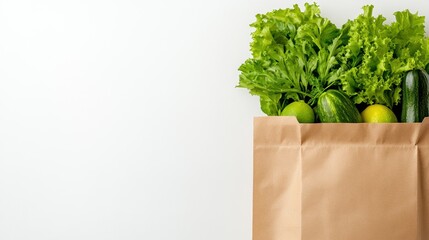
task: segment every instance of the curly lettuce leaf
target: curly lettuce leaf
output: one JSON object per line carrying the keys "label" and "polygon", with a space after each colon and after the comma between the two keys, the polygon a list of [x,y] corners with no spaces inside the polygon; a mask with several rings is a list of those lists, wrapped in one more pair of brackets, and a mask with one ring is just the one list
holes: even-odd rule
{"label": "curly lettuce leaf", "polygon": [[413,69],[424,68],[429,62],[429,38],[426,37],[425,30],[425,16],[419,16],[417,13],[413,14],[408,10],[403,11],[394,13],[396,21],[390,25],[390,29],[392,37],[393,42],[395,45],[395,54],[400,61],[405,61],[412,66]]}
{"label": "curly lettuce leaf", "polygon": [[260,96],[261,110],[268,115],[279,115],[287,102],[303,100],[314,106],[317,96],[331,85],[338,84],[340,65],[337,56],[345,41],[345,37],[338,28],[327,19],[320,16],[320,8],[315,4],[305,4],[304,12],[295,4],[293,8],[276,10],[265,14],[258,14],[255,22],[250,25],[256,29],[252,34],[251,50],[252,57],[244,62],[239,68],[240,76],[238,87],[248,88],[252,95]]}
{"label": "curly lettuce leaf", "polygon": [[363,103],[368,104],[381,104],[392,107],[400,102],[401,96],[401,85],[404,74],[408,71],[419,68],[423,68],[429,61],[429,40],[425,37],[424,24],[424,17],[421,17],[416,14],[411,14],[408,10],[395,13],[396,21],[390,25],[385,24],[385,19],[382,15],[377,16],[373,16],[373,5],[363,6],[364,12],[355,19],[346,23],[343,27],[349,37],[347,45],[343,49],[341,60],[342,67],[344,71],[340,77],[342,88],[354,101],[357,104]]}

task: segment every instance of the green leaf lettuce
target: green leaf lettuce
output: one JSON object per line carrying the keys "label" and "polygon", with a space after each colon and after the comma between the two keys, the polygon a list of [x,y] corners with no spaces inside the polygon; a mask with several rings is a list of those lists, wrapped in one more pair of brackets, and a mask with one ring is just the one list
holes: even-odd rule
{"label": "green leaf lettuce", "polygon": [[288,102],[303,100],[314,106],[316,97],[328,87],[339,83],[340,63],[337,57],[346,39],[338,28],[327,19],[320,16],[320,8],[315,4],[305,4],[304,12],[296,5],[292,8],[275,10],[265,14],[258,14],[255,21],[251,26],[256,29],[252,34],[251,50],[252,57],[244,62],[239,68],[240,74],[238,87],[247,88],[252,95],[260,96],[261,110],[268,115],[279,115]]}
{"label": "green leaf lettuce", "polygon": [[369,104],[377,103],[392,107],[400,102],[400,97],[402,78],[407,71],[419,68],[423,68],[429,61],[428,44],[428,40],[425,36],[424,27],[424,17],[421,17],[416,14],[411,14],[408,10],[395,13],[396,21],[390,25],[385,24],[386,19],[382,16],[373,16],[373,5],[363,6],[364,12],[352,21],[348,21],[343,27],[349,39],[341,54],[341,61],[343,72],[340,78],[341,80],[342,89],[353,99],[356,104],[364,103]]}

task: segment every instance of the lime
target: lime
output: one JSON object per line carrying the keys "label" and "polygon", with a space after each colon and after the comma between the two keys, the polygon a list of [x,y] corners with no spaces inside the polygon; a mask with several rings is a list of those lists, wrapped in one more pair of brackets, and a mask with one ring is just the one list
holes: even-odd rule
{"label": "lime", "polygon": [[363,122],[370,123],[393,123],[397,122],[397,119],[395,115],[392,110],[387,107],[383,105],[378,104],[374,104],[367,107],[361,114]]}
{"label": "lime", "polygon": [[293,102],[287,105],[283,110],[281,114],[281,116],[295,116],[300,123],[314,123],[315,119],[314,112],[312,108],[306,103],[301,101],[296,101],[298,102]]}

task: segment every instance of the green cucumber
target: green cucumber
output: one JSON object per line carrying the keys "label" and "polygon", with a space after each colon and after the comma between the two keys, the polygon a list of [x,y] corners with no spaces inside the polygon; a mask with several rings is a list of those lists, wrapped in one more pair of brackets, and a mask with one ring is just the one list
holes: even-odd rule
{"label": "green cucumber", "polygon": [[405,78],[402,83],[402,92],[403,90],[402,100],[401,122],[419,122],[419,105],[418,107],[419,99],[419,86],[418,82],[419,80],[419,76],[417,70],[409,71],[405,76]]}
{"label": "green cucumber", "polygon": [[316,111],[321,122],[324,123],[355,123],[362,122],[361,116],[357,108],[351,100],[343,93],[337,90],[330,89],[321,94],[318,99]]}
{"label": "green cucumber", "polygon": [[424,70],[419,70],[419,122],[422,122],[424,118],[429,116],[429,74]]}
{"label": "green cucumber", "polygon": [[415,122],[421,122],[425,117],[429,116],[429,76],[425,70],[420,69],[418,70],[409,71],[406,75],[402,83],[402,101],[401,122],[406,122],[410,123]]}

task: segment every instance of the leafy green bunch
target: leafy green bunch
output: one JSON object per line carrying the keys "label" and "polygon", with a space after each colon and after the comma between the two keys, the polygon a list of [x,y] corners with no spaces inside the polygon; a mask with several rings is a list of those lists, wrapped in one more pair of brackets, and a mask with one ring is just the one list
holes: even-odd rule
{"label": "leafy green bunch", "polygon": [[248,88],[251,94],[259,96],[262,111],[268,115],[279,115],[284,107],[292,101],[302,100],[314,106],[317,98],[324,90],[334,85],[338,85],[341,72],[341,67],[338,57],[348,38],[344,33],[326,18],[321,17],[319,7],[315,4],[305,4],[304,12],[296,5],[292,8],[275,10],[265,14],[258,14],[255,21],[251,26],[256,29],[252,34],[251,50],[252,58],[247,59],[239,68],[240,74],[238,87]]}
{"label": "leafy green bunch", "polygon": [[340,76],[342,88],[353,100],[357,104],[364,103],[369,105],[374,103],[386,105],[391,108],[399,103],[401,98],[401,84],[405,73],[413,69],[424,68],[429,61],[429,43],[428,39],[425,35],[424,25],[425,19],[417,14],[412,14],[407,10],[395,13],[396,21],[389,25],[385,24],[386,19],[382,16],[373,17],[373,5],[363,6],[364,12],[352,21],[348,21],[343,27],[344,34],[348,36],[348,41],[346,45],[342,50],[340,56],[343,72]]}

